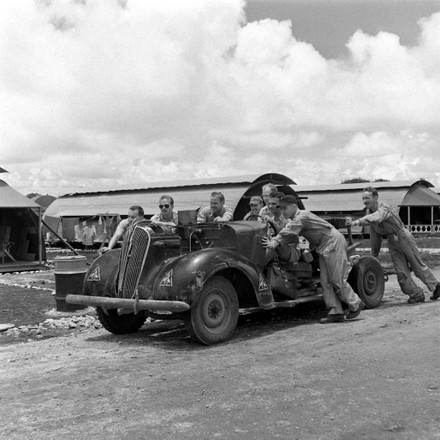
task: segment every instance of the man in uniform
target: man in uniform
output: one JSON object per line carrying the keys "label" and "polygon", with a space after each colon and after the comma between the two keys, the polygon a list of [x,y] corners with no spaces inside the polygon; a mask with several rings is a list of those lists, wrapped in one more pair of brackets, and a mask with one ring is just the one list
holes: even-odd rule
{"label": "man in uniform", "polygon": [[108,247],[102,247],[100,250],[101,254],[110,250],[111,250],[122,237],[126,238],[127,237],[129,238],[135,227],[140,221],[144,220],[144,212],[143,208],[137,205],[135,205],[129,208],[127,218],[121,221],[116,229],[116,230],[109,243]]}
{"label": "man in uniform", "polygon": [[264,204],[263,199],[259,196],[252,196],[250,200],[249,206],[251,211],[247,213],[243,219],[244,220],[257,220],[257,221],[261,220],[259,217],[260,210],[263,208]]}
{"label": "man in uniform", "polygon": [[159,201],[159,206],[160,212],[155,214],[150,219],[152,223],[159,223],[172,226],[176,226],[178,223],[178,213],[173,210],[174,206],[174,201],[172,197],[168,195],[163,195]]}
{"label": "man in uniform", "polygon": [[220,192],[215,191],[211,193],[210,206],[205,207],[199,210],[197,217],[197,223],[215,222],[226,221],[231,221],[233,217],[233,213],[231,209],[225,205],[225,199],[224,195]]}
{"label": "man in uniform", "polygon": [[285,227],[287,223],[287,219],[283,215],[281,211],[280,204],[280,200],[285,194],[281,192],[275,192],[270,195],[266,203],[266,207],[268,208],[269,213],[262,216],[264,220],[270,219],[276,227],[276,232],[278,232]]}
{"label": "man in uniform", "polygon": [[399,284],[403,293],[409,296],[408,303],[413,304],[425,302],[425,295],[422,288],[415,283],[411,275],[409,265],[415,274],[428,288],[433,294],[430,299],[437,300],[440,296],[440,284],[433,274],[422,260],[415,240],[411,233],[405,228],[403,223],[399,216],[392,206],[386,203],[379,203],[377,189],[372,187],[368,187],[363,190],[362,199],[370,214],[354,221],[348,217],[346,221],[347,225],[370,225],[370,232],[372,255],[377,257],[381,248],[382,236],[386,236],[388,241],[388,246],[391,258],[396,271]]}
{"label": "man in uniform", "polygon": [[272,214],[267,206],[268,202],[270,196],[278,192],[277,186],[272,183],[269,183],[262,186],[262,197],[265,205],[260,211],[260,216],[264,216],[266,215],[272,218]]}
{"label": "man in uniform", "polygon": [[[268,215],[262,215],[263,220],[268,221],[273,227],[269,228],[267,237],[272,238],[276,235],[287,225],[288,221],[282,214],[280,203],[281,198],[285,196],[285,194],[281,192],[277,192],[270,195],[267,201]],[[298,245],[299,243],[296,241],[292,243],[287,243],[279,247],[276,252],[281,261],[286,261],[297,262],[301,255]],[[275,254],[275,249],[267,249],[265,261],[265,265],[273,259]]]}
{"label": "man in uniform", "polygon": [[329,223],[309,211],[299,210],[296,198],[291,195],[286,195],[279,200],[284,217],[289,220],[285,227],[272,239],[263,239],[264,246],[269,249],[275,249],[283,243],[298,242],[300,235],[307,239],[311,246],[315,248],[319,256],[320,276],[323,295],[328,311],[328,316],[319,321],[324,324],[344,321],[345,317],[341,302],[342,301],[348,305],[350,310],[345,319],[353,319],[357,317],[365,306],[347,282],[349,265],[346,251],[347,245],[344,236]]}

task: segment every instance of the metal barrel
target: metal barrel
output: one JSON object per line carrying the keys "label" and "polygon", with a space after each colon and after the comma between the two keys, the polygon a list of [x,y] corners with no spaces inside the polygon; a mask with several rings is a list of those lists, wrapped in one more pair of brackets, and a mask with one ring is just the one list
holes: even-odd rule
{"label": "metal barrel", "polygon": [[70,304],[66,302],[66,296],[69,294],[82,294],[85,275],[87,271],[87,260],[86,256],[77,255],[73,256],[58,256],[54,258],[54,262],[55,268],[54,272],[55,276],[55,291],[56,309],[59,311],[68,312],[86,308],[86,305]]}

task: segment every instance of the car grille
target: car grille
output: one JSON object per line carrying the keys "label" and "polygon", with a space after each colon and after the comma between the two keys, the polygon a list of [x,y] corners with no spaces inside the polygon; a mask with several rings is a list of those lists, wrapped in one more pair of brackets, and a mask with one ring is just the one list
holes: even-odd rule
{"label": "car grille", "polygon": [[151,240],[150,235],[146,228],[137,225],[130,237],[124,237],[119,263],[118,272],[118,289],[117,293],[119,298],[133,298],[135,294],[138,285],[141,272],[143,268]]}

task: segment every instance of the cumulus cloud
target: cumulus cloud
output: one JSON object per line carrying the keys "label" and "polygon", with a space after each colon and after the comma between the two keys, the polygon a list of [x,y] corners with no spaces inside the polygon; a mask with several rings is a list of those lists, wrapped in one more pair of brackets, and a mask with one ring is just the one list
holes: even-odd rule
{"label": "cumulus cloud", "polygon": [[440,13],[421,20],[418,45],[410,47],[403,46],[396,35],[383,32],[370,36],[358,30],[347,43],[348,55],[340,59],[325,59],[312,45],[297,40],[290,21],[264,20],[246,23],[243,1],[163,0],[159,2],[138,0],[20,0],[5,0],[0,17],[0,58],[7,61],[0,64],[1,165],[12,172],[4,179],[23,192],[46,192],[58,195],[68,192],[108,188],[116,189],[118,185],[147,186],[154,181],[273,172],[285,173],[300,184],[339,183],[343,177],[354,177],[399,179],[425,177],[437,185],[440,177],[434,157],[439,138],[440,78]]}

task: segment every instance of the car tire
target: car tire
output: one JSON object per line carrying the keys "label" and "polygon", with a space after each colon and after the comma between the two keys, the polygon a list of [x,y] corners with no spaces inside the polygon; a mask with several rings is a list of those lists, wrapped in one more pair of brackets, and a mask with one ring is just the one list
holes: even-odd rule
{"label": "car tire", "polygon": [[105,310],[101,307],[97,307],[97,312],[98,318],[103,327],[110,332],[114,334],[126,334],[133,333],[137,331],[141,328],[145,321],[146,317],[143,313],[136,315],[132,313],[128,314],[119,315],[116,309],[109,309]]}
{"label": "car tire", "polygon": [[385,281],[383,268],[375,257],[368,256],[362,256],[359,260],[353,267],[349,275],[348,281],[351,286],[365,304],[367,308],[371,309],[379,306],[382,300],[384,293],[384,287]]}
{"label": "car tire", "polygon": [[219,276],[215,276],[205,284],[193,308],[185,314],[184,320],[187,331],[192,339],[202,344],[209,345],[216,344],[228,340],[232,335],[237,325],[239,310],[238,298],[234,287],[226,278]]}

